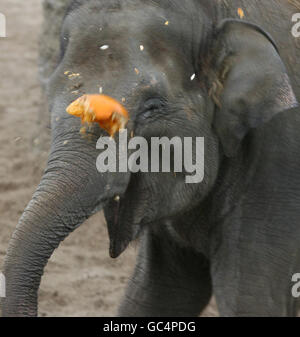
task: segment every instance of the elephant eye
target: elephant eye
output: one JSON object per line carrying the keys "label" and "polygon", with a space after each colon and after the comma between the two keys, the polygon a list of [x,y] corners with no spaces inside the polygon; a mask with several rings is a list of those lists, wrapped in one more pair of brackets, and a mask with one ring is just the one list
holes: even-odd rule
{"label": "elephant eye", "polygon": [[164,107],[164,105],[163,101],[159,98],[150,98],[152,99],[148,99],[144,104],[144,109],[143,109],[145,113],[150,112],[156,112],[160,110]]}

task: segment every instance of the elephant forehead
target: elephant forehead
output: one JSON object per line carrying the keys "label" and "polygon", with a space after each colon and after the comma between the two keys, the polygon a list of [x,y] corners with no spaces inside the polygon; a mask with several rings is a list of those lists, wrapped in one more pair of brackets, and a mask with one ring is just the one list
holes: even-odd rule
{"label": "elephant forehead", "polygon": [[191,29],[190,18],[182,12],[180,14],[171,8],[165,9],[156,4],[155,1],[133,1],[87,1],[81,6],[67,15],[65,19],[64,26],[65,30],[76,36],[77,39],[84,38],[90,41],[97,40],[100,45],[108,51],[110,46],[105,41],[114,41],[120,43],[120,48],[128,45],[131,49],[135,44],[139,47],[141,52],[145,50],[143,45],[149,42],[154,42],[150,45],[154,46],[159,41],[165,45],[174,44],[176,40],[180,41],[180,46],[176,48],[188,44],[192,35],[190,31]]}
{"label": "elephant forehead", "polygon": [[96,25],[100,28],[105,28],[109,26],[112,29],[118,30],[120,33],[125,28],[131,27],[144,26],[151,22],[156,23],[162,22],[166,24],[167,20],[166,13],[160,9],[148,5],[132,7],[128,6],[123,6],[118,9],[104,7],[103,9],[99,4],[92,7],[92,2],[87,1],[86,3],[76,10],[71,12],[66,16],[65,21],[69,21],[75,25],[85,26],[85,28]]}

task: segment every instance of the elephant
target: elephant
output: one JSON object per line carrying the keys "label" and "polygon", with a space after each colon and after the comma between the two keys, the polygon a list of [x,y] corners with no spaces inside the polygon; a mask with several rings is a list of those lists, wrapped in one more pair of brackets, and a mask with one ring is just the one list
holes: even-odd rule
{"label": "elephant", "polygon": [[[51,119],[52,139],[48,163],[41,181],[23,214],[9,243],[3,270],[7,283],[6,297],[2,302],[3,316],[36,316],[38,312],[38,291],[44,268],[53,252],[65,238],[95,212],[104,209],[110,241],[110,257],[117,258],[135,239],[140,243],[136,266],[118,310],[118,316],[180,316],[198,316],[204,309],[214,293],[221,316],[296,316],[299,302],[291,293],[293,275],[300,272],[300,120],[298,102],[300,95],[300,51],[295,37],[291,34],[292,16],[300,7],[298,1],[278,0],[188,0],[79,0],[71,2],[64,16],[60,36],[60,54],[55,68],[45,83]],[[97,125],[93,125],[84,137],[80,132],[80,120],[66,113],[67,106],[81,95],[99,93],[99,89],[125,106],[130,115],[127,132],[148,140],[154,137],[201,137],[205,138],[204,155],[204,177],[202,182],[189,185],[185,181],[185,172],[100,172],[95,168],[99,152],[96,148],[97,139],[107,134]]]}

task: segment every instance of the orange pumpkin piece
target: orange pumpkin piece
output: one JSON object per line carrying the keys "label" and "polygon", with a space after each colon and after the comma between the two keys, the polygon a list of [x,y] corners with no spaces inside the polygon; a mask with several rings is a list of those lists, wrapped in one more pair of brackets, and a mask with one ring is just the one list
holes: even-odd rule
{"label": "orange pumpkin piece", "polygon": [[102,129],[106,130],[112,138],[117,131],[124,129],[129,120],[129,116],[128,112],[123,105],[116,100],[108,96],[104,95],[95,94],[93,95],[84,95],[77,99],[68,106],[66,110],[71,115],[81,118],[82,123],[90,123],[97,122]]}

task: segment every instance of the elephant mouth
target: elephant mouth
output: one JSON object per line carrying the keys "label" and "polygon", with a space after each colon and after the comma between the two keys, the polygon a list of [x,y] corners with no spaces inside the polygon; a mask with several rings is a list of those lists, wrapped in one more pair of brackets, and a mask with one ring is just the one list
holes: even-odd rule
{"label": "elephant mouth", "polygon": [[129,219],[124,216],[122,210],[123,205],[122,200],[123,198],[118,196],[110,200],[107,207],[108,211],[105,212],[107,223],[110,242],[109,253],[111,258],[118,258],[127,248],[131,242],[137,239],[140,234],[143,227],[140,223],[131,223]]}

